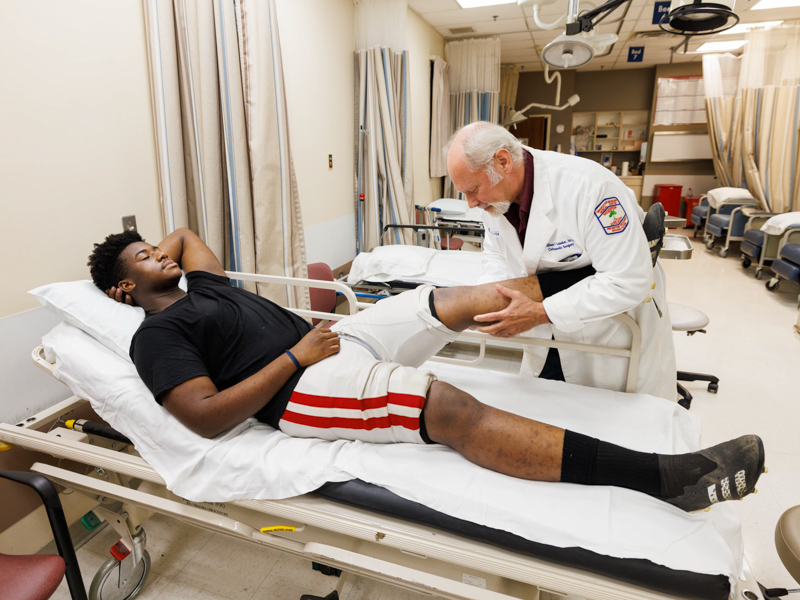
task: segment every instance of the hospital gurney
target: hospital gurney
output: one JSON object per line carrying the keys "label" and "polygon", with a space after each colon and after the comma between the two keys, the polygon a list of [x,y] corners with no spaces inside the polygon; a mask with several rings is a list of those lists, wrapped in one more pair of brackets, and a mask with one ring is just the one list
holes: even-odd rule
{"label": "hospital gurney", "polygon": [[[32,469],[97,499],[99,512],[116,528],[132,552],[119,567],[134,579],[146,576],[146,537],[140,525],[154,512],[363,575],[448,598],[498,599],[556,597],[611,599],[721,598],[758,588],[741,568],[742,552],[738,521],[727,506],[716,506],[710,512],[690,515],[652,498],[628,490],[521,481],[480,469],[442,446],[380,445],[293,439],[250,421],[215,440],[196,439],[150,398],[137,399],[128,393],[137,379],[131,365],[93,337],[67,324],[60,324],[46,341],[57,362],[53,367],[37,349],[34,359],[69,384],[76,395],[26,421],[22,426],[0,425],[0,440],[95,467],[92,477],[37,463]],[[435,365],[441,379],[454,381],[484,401],[511,402],[515,395],[529,394],[522,407],[532,416],[621,443],[661,451],[686,451],[700,444],[697,420],[673,403],[644,396],[585,389],[561,383],[532,381],[508,374],[479,375],[468,382],[463,367]],[[36,429],[86,403],[80,396],[88,397],[106,420],[133,440],[136,447],[58,428],[47,434]],[[261,477],[274,477],[271,467],[288,457],[311,471],[306,480],[283,476],[271,481],[278,494],[259,494],[261,482],[254,482],[253,462]],[[570,505],[575,516],[563,523],[550,523],[552,510]],[[247,451],[245,462],[218,462],[236,446]],[[220,489],[232,480],[249,487],[222,499]],[[489,510],[465,492],[471,487],[495,502]],[[170,448],[156,448],[149,434],[161,432]],[[466,520],[445,501],[449,498],[473,516]],[[95,398],[108,378],[114,391]],[[331,283],[322,287],[338,289],[353,302],[351,291]],[[448,475],[455,467],[468,469],[458,480]],[[403,510],[384,504],[396,495]],[[408,454],[421,452],[426,460],[414,462]],[[259,281],[286,282],[283,278],[258,277]],[[416,524],[403,521],[408,507]],[[348,487],[355,487],[355,498],[348,497]],[[386,470],[387,459],[398,468]]]}

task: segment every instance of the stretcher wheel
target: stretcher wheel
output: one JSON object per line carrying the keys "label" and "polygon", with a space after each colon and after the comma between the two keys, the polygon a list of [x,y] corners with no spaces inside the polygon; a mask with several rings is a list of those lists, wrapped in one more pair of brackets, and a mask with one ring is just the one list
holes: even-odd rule
{"label": "stretcher wheel", "polygon": [[728,249],[726,248],[722,248],[719,252],[719,256],[723,258],[726,258],[728,254]]}
{"label": "stretcher wheel", "polygon": [[742,263],[742,267],[746,269],[750,267],[752,263],[751,264],[751,259],[746,255],[743,254],[741,258]]}
{"label": "stretcher wheel", "polygon": [[762,278],[763,274],[763,269],[758,267],[755,273],[755,277],[758,281],[759,280]]}
{"label": "stretcher wheel", "polygon": [[136,565],[130,578],[125,582],[119,582],[119,568],[120,562],[112,556],[103,564],[94,577],[88,594],[89,600],[131,600],[139,595],[150,572],[151,562],[149,553],[145,550],[141,561]]}
{"label": "stretcher wheel", "polygon": [[708,392],[716,394],[718,391],[718,383],[714,382],[710,382],[708,385]]}
{"label": "stretcher wheel", "polygon": [[770,291],[775,291],[779,288],[780,280],[776,278],[773,278],[766,282],[766,289]]}
{"label": "stretcher wheel", "polygon": [[712,250],[715,244],[715,242],[714,238],[709,238],[705,240],[705,245],[708,250]]}

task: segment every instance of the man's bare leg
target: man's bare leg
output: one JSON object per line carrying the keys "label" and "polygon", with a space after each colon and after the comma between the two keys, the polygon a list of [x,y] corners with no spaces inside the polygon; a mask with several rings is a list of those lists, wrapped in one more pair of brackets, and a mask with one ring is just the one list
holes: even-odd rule
{"label": "man's bare leg", "polygon": [[503,411],[483,404],[465,392],[447,383],[435,381],[431,386],[425,406],[425,421],[429,437],[434,441],[451,447],[469,460],[486,468],[519,478],[543,481],[560,481],[563,446],[565,430]]}
{"label": "man's bare leg", "polygon": [[611,485],[636,490],[661,499],[687,511],[701,510],[718,501],[742,498],[752,492],[759,477],[765,469],[763,444],[757,436],[744,436],[704,450],[681,455],[659,455],[634,451],[577,433],[528,419],[482,404],[470,395],[445,382],[435,381],[430,387],[423,413],[429,440],[449,446],[474,463],[494,471],[524,479],[542,481],[560,481],[593,485]]}
{"label": "man's bare leg", "polygon": [[497,284],[522,293],[535,302],[540,303],[544,300],[538,276],[534,276],[472,286],[462,286],[434,289],[434,304],[438,319],[451,330],[460,331],[473,326],[485,325],[488,323],[475,321],[473,317],[483,314],[501,311],[509,306],[511,299],[497,291]]}

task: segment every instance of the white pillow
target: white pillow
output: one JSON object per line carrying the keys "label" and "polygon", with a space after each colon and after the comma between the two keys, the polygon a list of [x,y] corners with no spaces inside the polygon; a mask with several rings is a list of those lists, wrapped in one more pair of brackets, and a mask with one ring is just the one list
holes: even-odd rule
{"label": "white pillow", "polygon": [[441,198],[429,203],[428,208],[436,208],[440,209],[442,215],[460,215],[466,213],[469,208],[467,201],[458,199],[448,198]]}
{"label": "white pillow", "polygon": [[39,287],[29,292],[44,307],[56,314],[65,321],[84,331],[130,362],[129,350],[132,337],[146,316],[142,308],[119,303],[109,298],[89,280],[55,283]]}
{"label": "white pillow", "polygon": [[800,226],[800,212],[790,212],[774,216],[768,219],[760,229],[770,235],[783,235],[787,228],[796,227]]}
{"label": "white pillow", "polygon": [[737,203],[746,204],[755,203],[755,199],[747,189],[741,188],[724,187],[712,189],[708,192],[707,197],[710,207],[717,208],[725,204],[733,204]]}

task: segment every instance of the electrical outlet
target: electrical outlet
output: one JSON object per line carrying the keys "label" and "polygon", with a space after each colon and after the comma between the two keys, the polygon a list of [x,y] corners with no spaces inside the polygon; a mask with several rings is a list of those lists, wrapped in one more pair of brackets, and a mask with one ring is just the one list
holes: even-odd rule
{"label": "electrical outlet", "polygon": [[333,159],[332,154],[329,154],[328,157],[328,166],[329,170],[332,170],[333,168]]}
{"label": "electrical outlet", "polygon": [[124,231],[137,231],[137,228],[135,215],[131,215],[122,217],[122,225]]}

